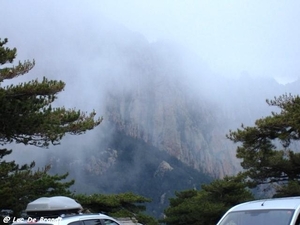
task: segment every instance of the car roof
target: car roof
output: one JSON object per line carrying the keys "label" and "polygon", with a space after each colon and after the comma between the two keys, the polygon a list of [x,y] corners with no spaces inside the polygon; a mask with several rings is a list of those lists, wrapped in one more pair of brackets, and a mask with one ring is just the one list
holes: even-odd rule
{"label": "car roof", "polygon": [[277,209],[295,209],[299,208],[300,204],[300,197],[287,197],[285,198],[263,199],[247,202],[237,205],[229,210],[230,211],[239,211],[250,210]]}
{"label": "car roof", "polygon": [[100,219],[110,219],[116,221],[115,219],[104,214],[98,213],[100,214],[83,214],[67,216],[62,217],[63,220],[74,220],[74,218],[78,218],[78,220],[88,219],[92,218],[91,219],[99,218]]}

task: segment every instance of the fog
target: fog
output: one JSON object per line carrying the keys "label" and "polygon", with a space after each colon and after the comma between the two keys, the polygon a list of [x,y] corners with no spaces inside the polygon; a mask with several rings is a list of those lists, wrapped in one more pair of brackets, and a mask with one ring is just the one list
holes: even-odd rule
{"label": "fog", "polygon": [[[35,40],[40,40],[39,36],[52,35],[53,42],[48,43],[53,47],[66,44],[65,41],[80,37],[88,36],[92,38],[97,30],[97,24],[101,23],[103,16],[123,25],[130,30],[141,34],[151,42],[161,39],[168,39],[177,41],[195,51],[215,72],[230,76],[240,76],[242,71],[246,71],[252,76],[265,76],[274,77],[285,83],[298,78],[298,62],[300,45],[299,41],[300,29],[298,25],[300,5],[299,1],[275,1],[267,0],[262,2],[257,0],[203,1],[192,0],[188,1],[156,0],[150,1],[128,0],[124,1],[120,0],[88,1],[83,2],[77,1],[28,1],[24,2],[12,0],[13,1],[2,1],[0,12],[2,36],[10,36],[11,45],[17,44],[16,39],[25,43],[35,43],[36,48],[24,56],[33,56],[39,47]],[[60,39],[60,43],[54,42],[55,38],[63,33],[67,34],[67,40]],[[85,26],[79,33],[75,33],[81,25]],[[24,40],[25,36],[30,36],[33,40]],[[77,47],[84,44],[77,41]]]}
{"label": "fog", "polygon": [[130,29],[143,34],[150,42],[163,38],[175,40],[187,46],[199,54],[208,65],[218,73],[229,76],[240,76],[241,71],[246,71],[253,76],[269,76],[274,77],[283,82],[287,82],[293,80],[299,76],[298,62],[300,45],[299,43],[300,29],[298,25],[300,6],[299,1],[265,1],[251,0],[239,1],[235,0],[225,1],[220,0],[212,1],[174,1],[170,0],[158,1],[100,1],[99,8],[104,15],[122,23]]}
{"label": "fog", "polygon": [[[59,96],[54,106],[62,106],[90,111],[95,109],[100,117],[105,113],[104,103],[106,91],[113,88],[115,92],[130,88],[147,79],[139,76],[139,72],[152,73],[144,68],[132,72],[128,54],[132,57],[141,56],[136,62],[142,61],[147,65],[148,61],[174,61],[177,67],[182,66],[187,74],[192,75],[184,80],[186,86],[196,89],[199,83],[203,83],[203,77],[199,77],[198,68],[201,64],[201,74],[205,74],[235,78],[242,76],[273,78],[284,84],[295,80],[299,77],[300,29],[298,23],[300,15],[300,1],[259,1],[255,0],[243,1],[174,1],[169,0],[157,1],[122,0],[82,1],[49,1],[33,0],[21,1],[1,1],[0,14],[1,24],[0,28],[1,38],[8,38],[10,47],[18,48],[18,60],[36,59],[36,67],[29,73],[11,82],[21,82],[45,76],[51,79],[60,79],[66,82],[66,88]],[[89,143],[99,139],[98,132],[102,129],[102,125],[82,136],[67,136],[57,148],[83,154]],[[24,151],[18,161],[28,162],[28,158],[44,160],[44,152],[34,149],[32,155]],[[173,53],[166,58],[161,43],[166,43],[170,46],[174,46]],[[173,71],[172,77],[165,79],[174,79],[179,72]],[[153,56],[151,48],[155,48],[159,54]],[[219,94],[214,91],[212,98]],[[205,90],[212,88],[207,86]]]}

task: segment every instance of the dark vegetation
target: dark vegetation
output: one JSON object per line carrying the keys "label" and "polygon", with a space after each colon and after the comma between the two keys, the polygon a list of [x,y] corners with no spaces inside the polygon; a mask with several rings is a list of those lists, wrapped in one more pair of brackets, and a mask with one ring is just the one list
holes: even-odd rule
{"label": "dark vegetation", "polygon": [[[132,190],[133,192],[147,197],[152,199],[152,202],[148,204],[147,209],[152,214],[157,217],[161,216],[164,208],[168,206],[168,199],[174,195],[174,192],[191,188],[200,188],[200,184],[208,183],[213,179],[205,174],[195,170],[185,165],[177,159],[158,149],[143,142],[127,136],[120,132],[116,132],[111,146],[118,151],[119,157],[115,167],[110,171],[105,180],[115,180],[117,188],[116,192],[128,191]],[[172,169],[171,171],[158,171],[158,168],[162,161],[168,162]],[[122,177],[124,179],[121,186],[119,182]],[[129,179],[124,174],[125,170],[128,175]],[[160,196],[160,198],[152,198],[155,196]],[[163,197],[165,200],[161,201]]]}
{"label": "dark vegetation", "polygon": [[[174,157],[142,141],[126,135],[123,132],[115,131],[112,140],[103,148],[117,151],[117,155],[115,163],[110,167],[108,171],[102,174],[96,174],[92,171],[88,172],[83,170],[80,172],[84,175],[80,178],[79,185],[74,184],[77,193],[93,194],[95,193],[110,194],[128,192],[132,192],[150,199],[152,201],[146,204],[148,214],[158,218],[162,216],[163,211],[169,204],[168,198],[174,197],[174,192],[193,188],[200,189],[200,185],[211,182],[212,178],[208,175],[195,170],[189,167]],[[51,172],[55,174],[60,171],[72,171],[72,168],[67,162],[53,165]],[[163,161],[167,162],[172,168],[172,170],[163,171],[158,169],[160,165]],[[86,152],[87,155],[95,155],[95,149],[91,149]],[[74,158],[73,161],[80,160],[80,158]],[[70,177],[73,177],[72,172],[70,172]],[[96,169],[100,165],[94,165]],[[82,169],[84,167],[78,167],[78,170]],[[84,186],[80,185],[84,182]],[[99,158],[104,156],[102,154]],[[109,160],[107,158],[103,160]]]}

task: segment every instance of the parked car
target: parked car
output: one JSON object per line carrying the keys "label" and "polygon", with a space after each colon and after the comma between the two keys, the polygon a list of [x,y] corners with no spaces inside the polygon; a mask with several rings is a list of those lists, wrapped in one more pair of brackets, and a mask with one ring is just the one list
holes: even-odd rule
{"label": "parked car", "polygon": [[231,208],[231,209],[226,212],[217,224],[218,225],[281,225],[300,225],[300,197],[287,197],[285,198],[281,198],[267,199],[252,201],[240,204]]}
{"label": "parked car", "polygon": [[58,196],[46,198],[47,197],[40,198],[28,204],[26,210],[27,218],[10,218],[10,221],[6,222],[11,222],[15,225],[24,225],[24,223],[33,223],[37,225],[121,225],[121,223],[115,219],[106,215],[102,214],[83,214],[81,205],[74,200],[70,198],[62,196]]}
{"label": "parked car", "polygon": [[13,225],[24,225],[24,223],[33,223],[39,225],[92,225],[121,225],[119,222],[112,218],[106,215],[102,214],[80,214],[78,215],[70,215],[58,217],[46,217],[32,218],[30,217],[25,219],[21,218],[20,217],[19,222],[17,218],[13,223]]}

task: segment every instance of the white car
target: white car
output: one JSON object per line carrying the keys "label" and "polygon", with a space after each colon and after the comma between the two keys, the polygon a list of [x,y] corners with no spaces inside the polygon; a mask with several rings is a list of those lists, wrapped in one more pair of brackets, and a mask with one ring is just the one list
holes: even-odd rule
{"label": "white car", "polygon": [[218,225],[300,225],[300,197],[289,197],[285,198],[279,198],[259,200],[243,203],[233,207],[227,211],[217,224]]}
{"label": "white car", "polygon": [[28,216],[25,218],[11,218],[7,217],[7,223],[12,222],[13,225],[22,225],[26,224],[33,223],[37,225],[121,225],[121,223],[115,219],[106,215],[102,214],[83,214],[80,212],[82,209],[81,205],[74,200],[70,198],[62,196],[40,198],[28,204],[26,210],[25,210]]}
{"label": "white car", "polygon": [[39,225],[121,225],[119,222],[112,218],[106,215],[102,214],[81,214],[79,215],[51,217],[40,217],[16,218],[14,222],[13,221],[13,225],[24,225],[24,223],[28,223],[29,224],[33,223]]}

